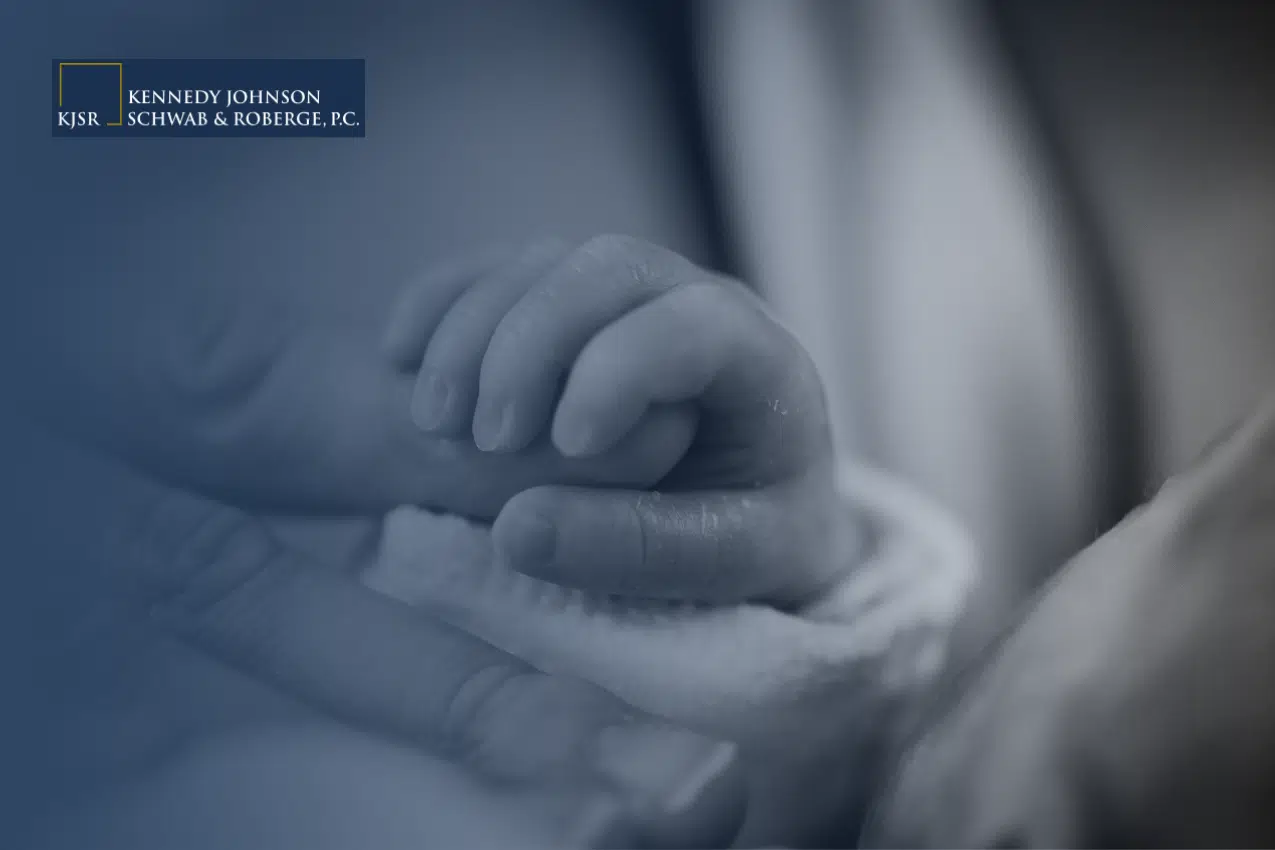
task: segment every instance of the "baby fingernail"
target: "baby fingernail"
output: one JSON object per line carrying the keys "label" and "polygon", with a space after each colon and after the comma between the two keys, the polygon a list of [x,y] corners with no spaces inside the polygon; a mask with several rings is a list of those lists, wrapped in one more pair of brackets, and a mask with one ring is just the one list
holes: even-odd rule
{"label": "baby fingernail", "polygon": [[597,766],[602,773],[631,795],[669,814],[677,814],[690,810],[705,791],[726,775],[737,761],[737,748],[731,743],[710,740],[686,730],[648,724],[608,727],[599,736],[596,746]]}
{"label": "baby fingernail", "polygon": [[554,443],[562,454],[569,457],[577,457],[592,453],[594,444],[594,430],[590,424],[582,420],[565,419],[558,422],[553,434]]}
{"label": "baby fingernail", "polygon": [[506,450],[512,447],[514,433],[515,417],[514,403],[510,402],[497,410],[489,405],[480,407],[473,422],[473,433],[475,444],[480,450],[489,452]]}
{"label": "baby fingernail", "polygon": [[423,430],[432,431],[441,426],[450,412],[453,401],[454,394],[448,382],[439,376],[432,374],[420,376],[414,391],[411,406],[411,415],[416,425]]}

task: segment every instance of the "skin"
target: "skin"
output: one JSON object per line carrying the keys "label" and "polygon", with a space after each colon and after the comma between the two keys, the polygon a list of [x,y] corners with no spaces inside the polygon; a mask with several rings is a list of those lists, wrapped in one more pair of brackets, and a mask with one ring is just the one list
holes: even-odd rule
{"label": "skin", "polygon": [[[731,747],[648,718],[585,683],[542,675],[518,660],[436,621],[429,620],[286,547],[255,517],[137,475],[111,458],[51,438],[5,428],[7,465],[25,498],[5,516],[12,548],[34,567],[7,617],[34,675],[6,712],[20,722],[9,769],[26,771],[29,781],[5,803],[19,806],[20,822],[42,835],[64,821],[111,828],[94,841],[144,847],[214,814],[228,846],[291,835],[304,847],[304,825],[288,813],[304,798],[367,836],[480,837],[487,818],[505,812],[554,844],[719,844],[736,830],[742,801]],[[446,817],[425,818],[398,796],[371,810],[350,803],[410,767],[426,753],[414,785],[433,800],[469,799]],[[291,795],[274,779],[292,769],[315,779]],[[496,780],[507,794],[464,786],[466,777]],[[234,790],[219,796],[215,814],[207,810],[210,788]],[[600,804],[610,813],[585,824]],[[95,799],[119,794],[119,807]],[[598,743],[605,735],[611,755],[604,758]]]}
{"label": "skin", "polygon": [[[370,518],[405,502],[491,520],[514,494],[545,485],[638,494],[663,478],[683,452],[666,450],[688,432],[685,416],[649,416],[634,441],[588,458],[567,458],[547,443],[512,453],[482,452],[472,440],[435,439],[418,431],[406,414],[413,384],[378,360],[357,313],[416,259],[422,220],[407,196],[437,195],[445,217],[455,205],[433,180],[418,181],[420,162],[376,146],[294,150],[275,145],[259,157],[233,146],[197,155],[203,167],[178,156],[142,168],[121,148],[35,154],[28,166],[34,238],[16,240],[42,259],[27,276],[34,310],[14,309],[19,401],[115,470],[98,476],[91,461],[69,463],[63,485],[30,506],[61,518],[79,506],[73,522],[39,528],[75,547],[66,564],[106,560],[120,577],[147,568],[142,584],[165,598],[207,600],[184,584],[208,579],[215,603],[175,613],[122,604],[119,619],[85,631],[76,651],[116,645],[147,687],[121,690],[107,715],[141,716],[136,728],[160,728],[173,712],[163,699],[191,676],[201,681],[209,659],[234,670],[233,685],[214,675],[206,693],[257,693],[257,686],[367,733],[453,754],[456,733],[439,707],[479,683],[475,715],[536,729],[535,694],[560,690],[514,661],[456,633],[352,589],[271,531],[273,514]],[[823,582],[799,569],[772,581],[766,551],[790,506],[797,515],[827,492],[775,477],[741,495],[732,480],[685,467],[679,476],[685,498],[644,514],[642,537],[627,537],[626,566],[677,575],[690,572],[690,558],[671,565],[663,556],[687,545],[686,520],[706,515],[695,493],[713,494],[707,513],[726,514],[744,497],[758,505],[753,524],[731,533],[730,562],[748,565],[746,593],[804,596]],[[582,761],[575,749],[626,709],[577,684],[562,695],[571,731],[551,735],[567,765]],[[94,27],[67,30],[83,17],[63,14],[45,45],[95,41]],[[232,706],[182,706],[212,724],[240,721]],[[158,41],[207,38],[222,22],[214,15]],[[74,529],[82,522],[118,529],[125,538],[108,547]],[[724,596],[735,579],[707,557],[703,583]],[[481,775],[521,756],[515,745],[481,766],[459,758],[465,770]],[[520,221],[481,213],[482,230],[526,232]],[[420,151],[416,139],[431,121],[398,125],[403,150]],[[133,17],[110,22],[129,43],[146,44]],[[465,231],[444,227],[422,254],[434,255]],[[252,695],[243,711],[254,719],[283,708]],[[136,501],[114,497],[138,482],[161,495]],[[510,744],[493,730],[461,722],[460,731]],[[62,589],[50,593],[50,607],[78,613]],[[764,461],[777,447],[757,439],[745,451]],[[827,568],[812,537],[811,553],[791,562]],[[359,666],[365,652],[383,659],[379,677]],[[153,661],[152,646],[177,647],[166,665]],[[396,114],[423,114],[414,90]],[[306,312],[315,296],[333,308],[326,316]],[[135,580],[121,578],[103,584],[122,596]],[[674,545],[637,550],[633,542],[667,539]],[[554,568],[570,569],[570,548],[563,547]],[[97,733],[88,723],[85,739],[134,740]],[[243,25],[254,44],[263,31],[250,19]],[[498,178],[504,205],[519,194]],[[521,192],[537,210],[551,199]],[[345,635],[366,635],[371,647],[343,639]],[[364,34],[350,16],[355,48]],[[403,680],[425,683],[405,695]],[[120,636],[142,631],[135,647]],[[409,65],[369,62],[398,72]],[[604,783],[586,762],[579,771]]]}
{"label": "skin", "polygon": [[[901,710],[931,683],[942,662],[947,634],[964,594],[961,566],[940,547],[912,539],[912,548],[877,554],[822,605],[791,613],[760,603],[709,605],[623,597],[563,587],[512,571],[496,559],[489,529],[463,520],[403,507],[387,517],[379,560],[364,576],[365,583],[517,656],[541,670],[593,682],[633,706],[722,739],[739,742],[749,778],[750,808],[738,844],[824,842],[853,829],[858,806],[877,771],[875,746],[885,739]],[[444,569],[429,553],[449,553]]]}
{"label": "skin", "polygon": [[[561,577],[598,563],[588,550],[603,529],[628,522],[629,536],[610,535],[612,563],[659,595],[794,600],[815,594],[830,581],[826,531],[827,484],[817,472],[828,451],[820,396],[801,349],[785,334],[762,336],[765,347],[729,351],[750,369],[722,369],[729,381],[705,384],[694,415],[673,401],[644,414],[626,436],[577,458],[546,441],[517,451],[482,451],[470,440],[422,434],[408,416],[414,378],[387,367],[358,327],[322,322],[292,308],[284,290],[263,290],[255,299],[216,290],[157,287],[139,277],[54,323],[57,303],[33,302],[29,327],[57,330],[17,350],[45,359],[41,381],[19,384],[20,397],[56,431],[92,449],[70,447],[62,487],[29,504],[54,516],[71,511],[87,524],[67,540],[119,562],[123,576],[144,568],[143,586],[157,585],[160,599],[195,600],[194,610],[152,605],[145,638],[205,652],[332,718],[454,757],[456,728],[440,710],[473,682],[495,681],[492,694],[537,693],[542,680],[516,661],[442,625],[404,616],[328,571],[323,574],[270,530],[270,513],[375,515],[390,505],[409,501],[484,518],[537,506],[554,516],[559,545],[543,569]],[[580,249],[586,274],[567,275],[567,283],[599,275],[626,281],[645,268],[648,282],[707,320],[716,305],[690,278],[704,274],[662,250],[630,240],[601,238]],[[579,719],[559,740],[560,760],[589,776],[595,769],[580,763],[579,745],[628,712],[614,701],[570,685],[565,699]],[[494,266],[480,257],[435,271],[431,292],[462,291]],[[343,622],[395,661],[374,677],[356,661],[371,648],[326,632],[331,622]],[[485,729],[475,733],[512,749],[471,770],[490,772],[521,758],[516,741]],[[632,512],[660,475],[678,484],[666,500]],[[400,681],[424,669],[428,686],[405,706]],[[775,409],[775,387],[795,375],[803,395]],[[537,700],[530,699],[508,717],[519,726],[535,722]],[[147,671],[147,694],[161,693],[173,670]],[[704,834],[730,832],[730,816],[710,814]],[[94,641],[109,646],[131,622],[124,616]],[[707,537],[685,520],[716,520],[718,534]],[[660,822],[659,809],[638,801],[642,823]],[[750,302],[737,318],[760,323],[765,316]],[[79,507],[66,506],[63,490],[83,494]],[[656,311],[682,307],[643,295]],[[713,761],[712,742],[690,746]],[[804,517],[805,527],[789,528],[790,516]]]}
{"label": "skin", "polygon": [[397,367],[413,376],[412,417],[429,436],[476,446],[484,455],[511,458],[539,446],[552,446],[560,456],[581,463],[605,456],[661,423],[679,423],[646,445],[662,498],[652,501],[648,488],[587,488],[547,485],[525,488],[501,507],[493,528],[498,552],[518,570],[553,582],[600,592],[708,601],[759,599],[792,605],[821,593],[845,572],[834,556],[850,529],[833,519],[832,449],[821,384],[805,350],[741,285],[709,273],[670,251],[627,237],[602,236],[577,246],[546,242],[513,252],[485,275],[444,288],[429,284],[406,288],[385,334],[383,347]]}
{"label": "skin", "polygon": [[[428,433],[473,440],[484,452],[509,454],[546,439],[568,458],[596,456],[641,427],[654,410],[683,417],[697,429],[691,442],[667,444],[671,490],[642,493],[540,487],[517,495],[502,509],[492,528],[405,507],[387,518],[380,557],[367,582],[543,669],[592,681],[639,708],[743,745],[752,772],[750,815],[740,842],[827,841],[832,831],[850,821],[874,770],[871,742],[885,738],[891,715],[932,677],[963,594],[962,565],[934,549],[864,563],[848,533],[861,518],[821,486],[829,456],[821,390],[795,342],[749,292],[654,246],[610,236],[574,248],[554,243],[533,245],[458,295],[417,287],[404,292],[386,335],[386,348],[399,367],[416,369],[412,417]],[[730,490],[680,492],[676,483],[685,469],[713,470],[707,481]],[[675,553],[665,561],[633,562],[648,537]],[[842,601],[820,616],[810,613],[835,581]],[[743,548],[754,537],[764,522],[766,548]],[[810,557],[818,540],[831,541],[820,564]],[[787,513],[773,513],[778,498],[789,498]],[[890,529],[883,534],[908,536],[916,529]]]}
{"label": "skin", "polygon": [[[735,831],[743,804],[733,766],[708,782],[721,793],[695,797],[690,812],[664,812],[656,802],[665,793],[592,764],[592,742],[607,727],[626,724],[633,711],[597,689],[537,674],[520,661],[436,621],[428,621],[350,581],[273,532],[272,515],[376,517],[396,504],[413,503],[497,521],[498,531],[529,506],[550,513],[559,539],[553,557],[538,566],[558,578],[591,576],[599,530],[625,525],[628,535],[607,535],[616,575],[597,575],[604,585],[628,575],[660,595],[792,599],[813,595],[830,581],[825,516],[830,484],[817,474],[829,451],[817,383],[799,346],[786,335],[763,337],[768,348],[739,350],[743,363],[767,368],[727,370],[726,398],[758,399],[742,408],[717,402],[709,386],[693,415],[673,402],[651,411],[611,448],[570,457],[546,440],[515,452],[482,451],[473,440],[423,434],[409,416],[416,375],[389,367],[362,325],[307,313],[288,284],[218,288],[140,275],[81,290],[84,301],[68,313],[53,288],[25,291],[8,363],[39,361],[41,369],[15,371],[17,406],[37,413],[45,427],[9,442],[15,486],[29,488],[14,527],[45,532],[29,540],[45,567],[31,574],[69,577],[42,597],[60,616],[32,624],[31,646],[74,632],[71,657],[91,659],[110,649],[140,684],[120,689],[87,679],[81,700],[106,703],[89,717],[38,713],[54,740],[119,741],[121,751],[79,760],[74,769],[113,784],[175,745],[229,727],[319,714],[343,727],[440,754],[476,775],[496,775],[527,762],[529,741],[549,747],[514,779],[532,786],[585,785],[614,796],[649,843],[720,843]],[[627,281],[644,269],[644,304],[652,291],[706,293],[685,284],[704,273],[652,246],[610,237],[581,247],[587,275]],[[689,763],[719,761],[716,743],[652,721],[665,746],[650,746],[643,731],[632,750],[665,766],[645,774],[677,788]],[[428,291],[458,294],[506,262],[500,252],[480,252],[428,272]],[[114,614],[86,630],[71,626],[96,598],[118,599]],[[779,415],[774,386],[795,375],[804,394]],[[661,478],[676,486],[660,504],[647,504],[644,490]],[[550,716],[564,720],[542,736],[508,735],[501,730],[535,728]],[[95,591],[67,595],[85,566],[111,566],[78,585]],[[54,762],[60,746],[30,752],[33,766]],[[699,522],[716,517],[719,533],[706,537]],[[206,694],[174,707],[170,693]],[[48,539],[66,546],[56,557],[41,550]],[[463,693],[461,723],[448,708]],[[761,321],[753,304],[739,318]],[[793,530],[784,518],[795,516],[808,524]],[[50,527],[49,517],[77,517]],[[405,695],[402,681],[421,683]]]}
{"label": "skin", "polygon": [[992,653],[936,709],[929,724],[903,756],[879,798],[862,844],[881,847],[1268,846],[1275,842],[1275,822],[1268,802],[1275,780],[1275,694],[1269,683],[1275,635],[1270,616],[1275,597],[1270,551],[1271,485],[1275,478],[1275,404],[1268,403],[1190,470],[1170,481],[1153,500],[1066,566]]}

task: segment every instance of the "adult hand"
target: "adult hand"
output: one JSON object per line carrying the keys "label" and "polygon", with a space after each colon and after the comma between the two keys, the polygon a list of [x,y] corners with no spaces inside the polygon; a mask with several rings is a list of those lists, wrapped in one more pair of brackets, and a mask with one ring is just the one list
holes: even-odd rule
{"label": "adult hand", "polygon": [[[176,840],[194,828],[204,846],[310,845],[318,824],[370,829],[368,841],[488,841],[504,833],[483,822],[503,819],[533,842],[583,844],[618,838],[621,843],[721,843],[734,829],[741,803],[727,747],[641,716],[585,683],[548,677],[486,645],[428,620],[281,546],[259,520],[224,505],[159,484],[103,456],[29,433],[5,433],[6,466],[15,499],[4,510],[13,562],[29,564],[8,596],[10,626],[32,674],[9,706],[23,722],[3,724],[20,754],[5,767],[26,772],[24,794],[5,800],[27,817],[66,817],[59,805],[93,792],[120,791],[119,777],[140,772],[212,734],[229,735],[232,748],[194,747],[190,760],[66,824],[105,828],[123,847]],[[349,731],[364,728],[469,768],[470,775],[500,782],[500,798],[422,763],[412,747],[393,748]],[[291,731],[233,744],[245,725],[287,725]],[[622,832],[605,834],[608,820]],[[516,792],[535,787],[538,798]]]}
{"label": "adult hand", "polygon": [[[124,546],[123,567],[96,584],[104,598],[116,598],[136,549],[168,599],[186,599],[183,583],[225,573],[230,595],[213,606],[222,613],[231,599],[244,599],[258,621],[207,624],[186,636],[202,649],[227,656],[250,674],[300,700],[374,731],[402,735],[446,757],[483,756],[467,766],[487,776],[520,757],[467,746],[469,723],[491,726],[490,737],[518,749],[516,730],[561,751],[558,760],[580,760],[579,746],[629,709],[587,687],[533,675],[525,665],[446,627],[422,621],[282,545],[251,510],[298,514],[339,513],[372,517],[405,500],[490,517],[511,493],[542,481],[619,482],[634,485],[657,478],[669,445],[689,440],[689,422],[665,416],[601,459],[571,461],[546,448],[516,457],[493,458],[459,442],[424,438],[407,418],[410,383],[385,365],[372,336],[362,337],[359,324],[328,321],[306,310],[296,287],[254,290],[197,285],[158,286],[151,275],[36,299],[20,328],[15,362],[39,365],[20,374],[27,397],[57,427],[117,454],[145,473],[96,474],[98,480],[135,482],[85,487],[68,467],[62,478],[34,474],[31,480],[63,486],[28,505],[66,519],[70,529],[47,530],[51,539],[69,538],[109,560]],[[491,256],[437,271],[436,286],[460,290]],[[144,603],[112,618],[111,634],[136,631],[127,621],[138,617],[147,636],[154,630]],[[113,547],[93,543],[80,523],[90,523],[101,534],[141,535]],[[663,750],[674,773],[687,766],[672,746]],[[198,658],[183,651],[183,660],[164,668],[199,669]],[[73,497],[97,493],[98,500],[76,506]],[[563,724],[540,735],[532,731],[548,722]],[[170,625],[177,628],[193,618],[180,613]],[[155,505],[166,506],[149,519],[138,518]],[[152,654],[123,651],[123,657],[150,659]],[[167,671],[137,674],[165,681]],[[156,539],[174,548],[152,553]],[[78,634],[74,619],[61,624]]]}
{"label": "adult hand", "polygon": [[893,781],[883,792],[863,841],[866,847],[1267,846],[1275,841],[1269,793],[1275,778],[1275,691],[1269,675],[1275,660],[1275,562],[1271,547],[1275,510],[1275,403],[1269,403],[1190,471],[1168,483],[1153,500],[1067,565],[998,647],[943,703],[901,761]]}
{"label": "adult hand", "polygon": [[[591,458],[652,417],[685,411],[699,423],[689,451],[671,446],[671,473],[652,491],[548,485],[515,495],[490,529],[403,511],[386,526],[387,543],[372,583],[544,668],[586,678],[644,709],[740,743],[750,770],[752,802],[744,840],[819,842],[856,815],[875,766],[872,750],[910,696],[932,676],[963,592],[968,563],[918,521],[915,498],[891,509],[871,502],[891,490],[876,483],[862,492],[838,493],[821,386],[807,355],[752,293],[661,248],[628,238],[602,237],[579,246],[535,245],[457,297],[421,285],[406,290],[387,334],[387,348],[404,371],[416,374],[413,417],[431,435],[472,441],[496,458],[548,439],[565,455]],[[869,513],[884,545],[869,553],[845,544]],[[428,560],[435,551],[457,552],[450,570]],[[699,606],[673,606],[652,600],[696,602]]]}

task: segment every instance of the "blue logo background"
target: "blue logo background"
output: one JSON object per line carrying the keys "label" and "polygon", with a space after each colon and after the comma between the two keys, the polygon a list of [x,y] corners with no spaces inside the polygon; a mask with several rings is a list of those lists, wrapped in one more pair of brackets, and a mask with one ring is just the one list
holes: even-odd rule
{"label": "blue logo background", "polygon": [[[117,59],[108,58],[62,58],[52,62],[52,135],[68,137],[359,137],[365,136],[365,62],[361,59],[255,59],[251,60]],[[319,91],[319,104],[226,104],[225,94],[230,90],[263,91]],[[129,91],[179,91],[212,90],[223,93],[216,104],[131,104]],[[233,113],[264,112],[297,115],[319,112],[324,124],[317,126],[236,123]],[[155,127],[149,119],[151,113],[204,115],[201,123],[160,121]],[[333,122],[333,114],[340,114],[341,120]],[[224,125],[216,119],[220,112]]]}

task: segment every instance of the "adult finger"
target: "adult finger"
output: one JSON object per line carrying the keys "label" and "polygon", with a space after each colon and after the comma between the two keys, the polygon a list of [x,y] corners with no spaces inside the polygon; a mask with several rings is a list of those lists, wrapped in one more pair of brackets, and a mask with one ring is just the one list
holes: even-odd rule
{"label": "adult finger", "polygon": [[512,568],[548,581],[597,592],[654,598],[691,599],[718,603],[757,599],[790,604],[801,602],[825,586],[845,566],[835,557],[842,534],[848,534],[852,519],[839,515],[831,484],[817,480],[824,474],[816,471],[809,476],[755,491],[669,493],[665,492],[601,491],[568,487],[537,487],[519,494],[504,507],[492,529],[497,552]]}
{"label": "adult finger", "polygon": [[69,577],[88,567],[130,588],[153,621],[189,643],[347,722],[411,742],[490,776],[509,779],[596,783],[616,789],[634,809],[701,829],[701,813],[726,823],[742,809],[732,747],[634,714],[601,691],[582,683],[548,677],[489,646],[435,622],[334,572],[313,567],[278,545],[257,521],[235,510],[156,485],[94,456],[46,444],[24,513],[37,534],[58,546]]}
{"label": "adult finger", "polygon": [[219,735],[176,751],[134,782],[97,792],[59,809],[34,831],[40,838],[22,845],[49,849],[90,847],[101,849],[270,847],[315,850],[356,847],[405,848],[467,846],[500,847],[597,847],[621,829],[622,806],[611,796],[599,791],[498,789],[486,786],[446,763],[338,726],[310,722],[257,727]]}

